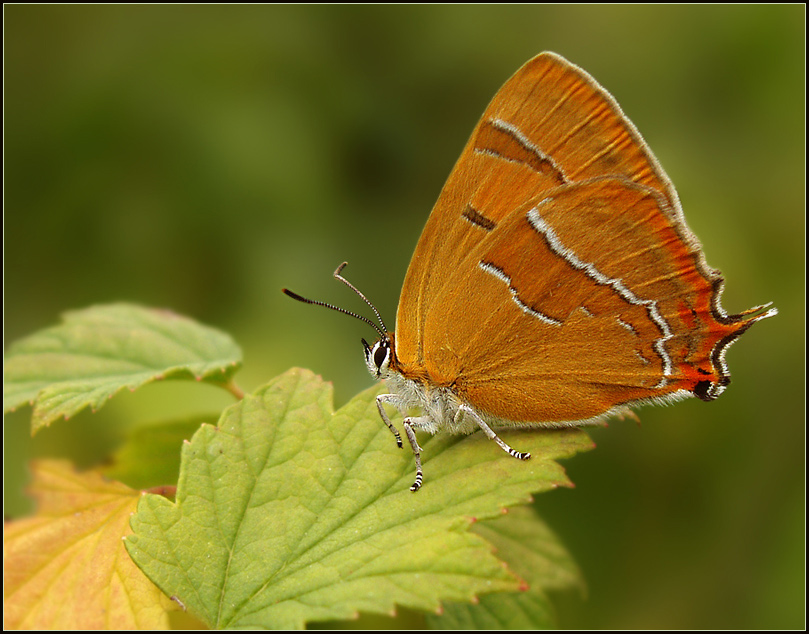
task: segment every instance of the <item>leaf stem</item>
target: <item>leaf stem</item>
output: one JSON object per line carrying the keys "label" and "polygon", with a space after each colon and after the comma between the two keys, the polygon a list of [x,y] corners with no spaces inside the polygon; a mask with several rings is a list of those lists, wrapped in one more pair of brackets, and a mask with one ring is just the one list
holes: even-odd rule
{"label": "leaf stem", "polygon": [[239,400],[243,399],[245,395],[243,390],[239,387],[233,379],[232,379],[223,385],[223,387],[235,396]]}

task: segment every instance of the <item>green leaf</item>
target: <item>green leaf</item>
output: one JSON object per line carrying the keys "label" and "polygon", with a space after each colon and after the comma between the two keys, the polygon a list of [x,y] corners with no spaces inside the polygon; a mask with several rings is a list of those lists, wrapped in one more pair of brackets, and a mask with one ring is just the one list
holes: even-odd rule
{"label": "green leaf", "polygon": [[141,426],[130,431],[125,442],[114,454],[108,464],[101,468],[104,475],[136,489],[144,489],[164,485],[175,485],[178,481],[180,466],[180,454],[183,441],[190,439],[203,422],[215,420],[219,414],[207,417],[197,416],[182,420],[176,420]]}
{"label": "green leaf", "polygon": [[172,378],[188,378],[222,384],[228,381],[241,362],[241,351],[228,335],[169,311],[124,304],[113,304],[64,313],[62,324],[41,331],[14,343],[6,353],[4,377],[4,411],[9,411],[27,403],[33,404],[32,434],[60,417],[69,418],[88,406],[96,410],[123,388],[133,390],[151,381]]}
{"label": "green leaf", "polygon": [[125,543],[136,564],[168,595],[177,597],[195,615],[212,627],[301,628],[307,621],[351,618],[360,611],[392,615],[396,605],[438,612],[443,601],[471,601],[481,593],[516,590],[522,585],[492,553],[490,544],[468,530],[474,518],[498,517],[504,507],[530,501],[531,493],[570,484],[556,460],[593,447],[587,435],[577,430],[503,433],[508,442],[533,454],[531,461],[514,460],[481,434],[464,437],[441,435],[422,439],[425,484],[416,494],[408,489],[415,475],[412,452],[398,449],[392,434],[380,420],[375,403],[378,387],[360,394],[339,411],[333,412],[331,387],[307,371],[291,370],[225,411],[217,427],[204,425],[184,447],[176,503],[157,495],[144,495],[132,520],[133,534]]}
{"label": "green leaf", "polygon": [[584,584],[578,567],[554,533],[536,514],[532,508],[520,507],[509,510],[504,517],[479,523],[472,529],[496,547],[498,556],[508,563],[511,569],[529,584],[525,592],[483,595],[477,605],[447,604],[441,616],[427,616],[427,622],[432,629],[520,629],[527,630],[555,628],[554,612],[546,591],[575,589],[584,592]]}

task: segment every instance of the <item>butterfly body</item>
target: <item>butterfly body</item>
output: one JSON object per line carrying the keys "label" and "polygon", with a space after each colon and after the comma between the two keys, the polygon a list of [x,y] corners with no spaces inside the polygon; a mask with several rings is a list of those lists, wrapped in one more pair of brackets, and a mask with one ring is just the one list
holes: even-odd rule
{"label": "butterfly body", "polygon": [[[390,393],[382,396],[382,402],[395,407],[404,417],[413,410],[419,411],[424,421],[418,425],[420,430],[434,434],[442,431],[454,434],[468,434],[479,430],[478,424],[468,412],[472,410],[491,427],[543,426],[535,421],[515,421],[503,419],[486,413],[463,399],[462,393],[450,383],[444,384],[437,378],[421,373],[411,373],[396,363],[395,357],[378,365],[374,358],[375,351],[382,347],[378,341],[374,346],[369,346],[369,351],[366,355],[366,364],[373,377],[384,382]],[[388,346],[392,347],[393,337],[391,332]],[[544,426],[557,427],[558,423],[550,423]]]}
{"label": "butterfly body", "polygon": [[[720,395],[731,380],[724,357],[728,347],[754,323],[778,312],[763,305],[731,316],[721,307],[722,275],[707,265],[699,241],[687,227],[675,189],[633,124],[626,118],[614,98],[587,73],[554,53],[542,53],[525,64],[498,92],[482,116],[430,214],[411,261],[401,293],[395,335],[367,320],[381,336],[373,346],[364,343],[367,369],[391,390],[376,399],[381,418],[403,444],[384,407],[393,406],[402,413],[404,429],[416,457],[417,477],[412,490],[420,488],[423,479],[415,431],[465,433],[480,430],[512,456],[525,460],[529,455],[510,448],[493,430],[505,427],[559,427],[592,424],[634,405],[669,402],[693,396],[709,402]],[[366,299],[340,275],[341,266],[334,275]]]}
{"label": "butterfly body", "polygon": [[[524,460],[529,459],[531,454],[514,450],[497,436],[491,428],[519,424],[487,415],[464,401],[450,385],[440,385],[437,380],[420,372],[418,376],[408,377],[405,369],[398,365],[394,354],[393,333],[385,333],[372,347],[364,339],[366,365],[370,373],[378,380],[382,380],[392,392],[378,396],[376,400],[379,414],[396,438],[398,446],[402,447],[401,437],[385,411],[384,404],[394,406],[403,416],[403,425],[415,458],[417,475],[410,491],[416,491],[422,486],[423,476],[420,456],[422,450],[417,441],[414,431],[423,431],[433,434],[442,431],[454,434],[470,433],[477,430],[481,430],[511,456]],[[408,416],[408,412],[413,409],[419,410],[420,416]]]}

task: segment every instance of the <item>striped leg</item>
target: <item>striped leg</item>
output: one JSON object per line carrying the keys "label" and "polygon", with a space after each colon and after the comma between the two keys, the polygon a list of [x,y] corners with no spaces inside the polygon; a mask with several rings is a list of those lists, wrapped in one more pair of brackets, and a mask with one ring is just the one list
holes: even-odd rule
{"label": "striped leg", "polygon": [[384,394],[376,397],[376,402],[378,410],[383,421],[394,435],[395,436],[398,448],[402,448],[403,446],[400,434],[396,429],[390,420],[383,407],[383,403],[387,403],[395,405],[396,395],[392,394]]}
{"label": "striped leg", "polygon": [[513,457],[522,460],[530,459],[531,455],[527,452],[520,452],[515,450],[498,437],[496,434],[474,410],[466,405],[461,405],[455,417],[457,423],[459,418],[462,414],[471,416],[479,427],[489,439],[495,442],[507,453]]}
{"label": "striped leg", "polygon": [[416,469],[416,478],[414,483],[410,488],[411,492],[416,492],[421,488],[423,481],[423,474],[420,455],[422,449],[418,444],[415,434],[414,429],[420,427],[420,423],[430,421],[421,416],[420,418],[406,418],[403,423],[405,431],[414,453]]}

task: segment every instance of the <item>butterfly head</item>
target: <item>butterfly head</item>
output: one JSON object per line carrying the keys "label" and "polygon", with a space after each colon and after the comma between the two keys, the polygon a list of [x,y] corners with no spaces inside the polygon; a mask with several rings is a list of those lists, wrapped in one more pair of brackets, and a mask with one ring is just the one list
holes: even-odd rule
{"label": "butterfly head", "polygon": [[393,371],[391,365],[393,358],[393,342],[390,335],[387,333],[372,345],[369,345],[365,339],[362,339],[364,350],[366,366],[373,377],[378,380],[382,380],[388,377]]}

